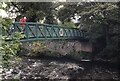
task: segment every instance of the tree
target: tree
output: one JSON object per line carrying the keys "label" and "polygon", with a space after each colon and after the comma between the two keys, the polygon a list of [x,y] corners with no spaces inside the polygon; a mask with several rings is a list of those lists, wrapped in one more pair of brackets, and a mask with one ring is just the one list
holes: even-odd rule
{"label": "tree", "polygon": [[[18,11],[21,15],[22,16],[26,16],[28,20],[26,21],[31,22],[35,22],[40,20],[44,20],[42,19],[46,18],[46,23],[49,23],[47,24],[51,23],[50,24],[53,23],[54,17],[53,13],[55,8],[54,9],[54,4],[51,2],[24,2],[26,3],[22,2],[11,2],[12,4],[8,6],[14,6],[12,7],[16,10],[16,14]],[[47,22],[47,20],[50,20],[52,22]],[[19,20],[20,16],[19,18],[19,15],[17,20]],[[13,11],[12,9],[11,12]]]}
{"label": "tree", "polygon": [[[19,39],[24,36],[22,35],[21,34],[16,32],[14,36],[4,35],[1,33],[5,32],[3,33],[8,33],[6,32],[10,29],[12,22],[13,21],[9,18],[4,18],[0,17],[0,21],[1,19],[0,24],[1,22],[0,31],[1,31],[0,34],[0,66],[7,68],[9,68],[12,64],[12,62],[14,59],[15,61],[18,56],[16,55],[19,50],[20,50],[19,46],[20,44]],[[14,41],[8,41],[10,42],[6,41],[6,39],[10,39]],[[3,4],[1,3],[0,3],[1,6]],[[8,10],[6,9],[2,8],[5,10]]]}
{"label": "tree", "polygon": [[[120,49],[118,48],[118,44],[119,42],[118,41],[120,33],[117,31],[120,31],[119,27],[118,27],[120,23],[119,22],[120,15],[119,12],[120,14],[119,7],[118,8],[117,3],[94,3],[96,4],[91,4],[91,6],[86,6],[84,9],[84,11],[80,11],[79,14],[82,15],[81,20],[81,24],[83,25],[84,29],[86,29],[88,32],[90,37],[90,41],[95,44],[95,43],[100,46],[98,48],[97,46],[97,51],[94,53],[99,53],[99,55],[106,58],[106,59],[111,58],[117,57],[119,56],[118,52]],[[99,43],[101,44],[98,44]]]}
{"label": "tree", "polygon": [[[86,30],[89,36],[90,42],[93,43],[95,51],[93,53],[92,57],[100,56],[106,59],[116,58],[120,57],[120,55],[118,54],[120,50],[120,46],[118,46],[120,42],[120,30],[119,25],[120,25],[119,21],[120,15],[120,4],[116,2],[112,3],[104,2],[94,2],[90,3],[92,2],[87,3],[87,2],[85,3],[73,3],[71,4],[75,6],[72,8],[70,7],[71,3],[70,3],[66,5],[70,5],[63,8],[58,12],[63,15],[60,15],[61,19],[65,19],[64,20],[71,16],[75,13],[79,14],[81,16],[80,23],[80,29]],[[67,13],[68,11],[68,15]],[[63,13],[65,14],[62,14]]]}
{"label": "tree", "polygon": [[58,11],[58,17],[60,20],[61,22],[62,20],[63,25],[66,19],[71,19],[69,18],[73,17],[76,12],[76,9],[77,5],[76,7],[77,3],[65,3],[61,4],[64,6]]}

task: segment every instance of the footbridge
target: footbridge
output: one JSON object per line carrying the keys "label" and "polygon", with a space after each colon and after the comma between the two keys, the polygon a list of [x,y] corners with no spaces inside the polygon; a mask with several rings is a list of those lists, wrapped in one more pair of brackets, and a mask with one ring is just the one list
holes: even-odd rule
{"label": "footbridge", "polygon": [[5,29],[4,27],[2,31],[3,36],[4,35],[14,35],[15,32],[21,32],[26,36],[23,38],[19,40],[22,42],[34,41],[39,40],[78,40],[87,39],[88,37],[85,31],[83,31],[78,28],[69,27],[54,25],[46,24],[42,24],[30,22],[23,23],[19,22],[15,22],[9,31],[5,32],[4,33]]}
{"label": "footbridge", "polygon": [[[44,24],[29,22],[15,22],[10,29],[11,30],[6,30],[3,26],[2,31],[2,35],[6,35],[6,36],[10,35],[14,36],[15,32],[20,32],[24,34],[24,38],[21,38],[20,41],[23,42],[30,42],[35,41],[46,40],[44,41],[48,40],[53,42],[47,43],[46,47],[47,46],[51,48],[52,50],[54,47],[54,46],[58,47],[60,47],[61,43],[59,42],[55,42],[59,40],[60,42],[61,40],[65,41],[67,40],[72,42],[68,42],[64,44],[66,47],[67,48],[71,46],[75,48],[79,51],[80,50],[86,51],[90,51],[92,50],[91,48],[91,44],[89,44],[87,40],[87,43],[86,40],[90,39],[87,37],[89,37],[86,32],[81,30],[78,28],[69,27],[61,26],[56,25]],[[53,48],[50,47],[52,47],[53,45]],[[51,44],[52,46],[50,46]],[[61,48],[57,48],[59,49]],[[57,46],[56,45],[57,43]],[[63,47],[62,48],[63,50]]]}

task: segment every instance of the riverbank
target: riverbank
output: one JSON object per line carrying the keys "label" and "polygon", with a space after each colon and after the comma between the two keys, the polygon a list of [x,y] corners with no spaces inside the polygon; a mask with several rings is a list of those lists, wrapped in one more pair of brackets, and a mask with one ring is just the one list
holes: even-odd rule
{"label": "riverbank", "polygon": [[[21,56],[22,60],[18,62],[15,62],[15,68],[13,69],[6,70],[6,72],[4,71],[2,76],[7,79],[12,79],[14,76],[14,79],[22,79],[19,81],[25,81],[29,79],[29,80],[34,81],[33,79],[40,79],[45,80],[43,79],[50,80],[64,80],[69,81],[74,79],[77,80],[86,80],[91,81],[95,80],[104,81],[112,81],[114,80],[119,81],[120,77],[119,76],[119,69],[117,65],[114,65],[110,63],[102,62],[97,62],[85,61],[81,62],[74,59],[72,59],[65,57],[58,58],[47,56],[33,56],[35,57],[29,56]],[[23,80],[24,79],[26,80]]]}

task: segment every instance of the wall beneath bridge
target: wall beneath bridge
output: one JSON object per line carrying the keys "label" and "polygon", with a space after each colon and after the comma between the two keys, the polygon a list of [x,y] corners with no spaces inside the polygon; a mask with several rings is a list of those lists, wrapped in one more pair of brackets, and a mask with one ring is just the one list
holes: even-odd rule
{"label": "wall beneath bridge", "polygon": [[77,52],[83,51],[88,52],[92,52],[92,44],[91,44],[87,42],[71,41],[49,41],[45,43],[45,45],[47,48],[48,49],[52,51],[59,52],[63,54],[66,54],[74,51]]}
{"label": "wall beneath bridge", "polygon": [[[55,40],[51,41],[42,41],[42,44],[46,46],[46,48],[44,48],[54,52],[58,52],[63,54],[67,54],[71,52],[78,52],[83,51],[88,52],[92,52],[92,44],[91,44],[88,42],[73,41],[71,41],[63,40],[65,41],[61,40],[63,41],[59,40]],[[25,48],[30,50],[31,48],[34,49],[34,46],[32,46],[32,43],[23,43],[22,47],[23,46]]]}

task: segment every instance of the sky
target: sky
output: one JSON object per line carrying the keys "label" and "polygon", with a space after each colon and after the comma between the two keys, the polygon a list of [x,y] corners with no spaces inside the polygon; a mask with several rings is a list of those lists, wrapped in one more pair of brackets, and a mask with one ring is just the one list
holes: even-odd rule
{"label": "sky", "polygon": [[[4,17],[8,17],[8,15],[6,11],[1,9],[0,10],[0,17],[1,15],[4,19]],[[4,2],[2,6],[2,7],[6,7],[7,6]]]}
{"label": "sky", "polygon": [[4,17],[2,18],[8,17],[8,14],[6,13],[7,12],[1,9],[0,10],[0,16]]}

